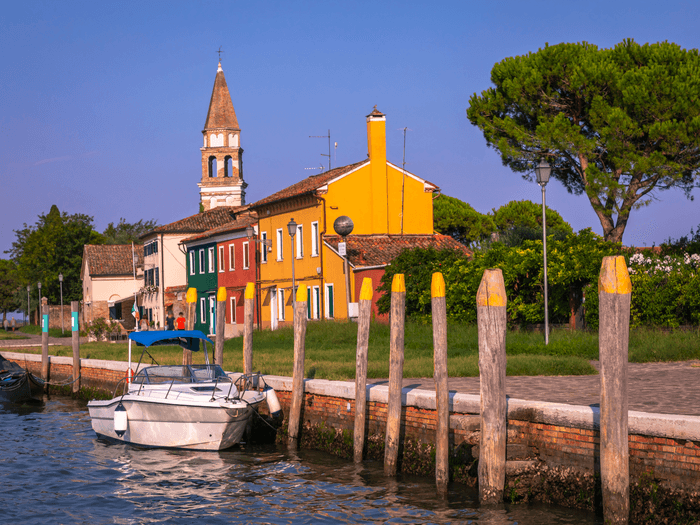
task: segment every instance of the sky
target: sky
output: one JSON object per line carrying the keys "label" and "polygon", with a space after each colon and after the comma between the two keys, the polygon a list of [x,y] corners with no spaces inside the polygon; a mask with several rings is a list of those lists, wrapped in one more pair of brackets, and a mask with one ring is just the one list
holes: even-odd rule
{"label": "sky", "polygon": [[[630,37],[639,43],[672,41],[687,49],[700,47],[700,3],[696,1],[502,1],[498,2],[448,1],[245,2],[223,1],[0,1],[0,196],[0,249],[8,250],[24,222],[31,225],[55,203],[62,212],[89,214],[100,232],[111,222],[155,219],[163,225],[198,212],[202,133],[218,63],[217,50],[222,49],[221,61],[241,130],[247,203],[253,202],[327,167],[328,140],[320,137],[331,131],[333,168],[363,160],[367,154],[365,117],[375,106],[387,116],[387,159],[400,166],[405,155],[407,170],[438,185],[444,194],[459,198],[484,214],[512,200],[528,199],[541,204],[541,188],[503,166],[497,153],[465,116],[470,97],[489,88],[491,67],[505,58],[534,52],[548,44],[586,41],[606,49]],[[632,213],[623,240],[627,245],[648,246],[685,235],[700,225],[700,190],[691,203],[679,189],[661,192],[650,206]],[[586,197],[570,195],[557,180],[547,185],[547,203],[577,230],[588,227],[602,235],[602,228]]]}

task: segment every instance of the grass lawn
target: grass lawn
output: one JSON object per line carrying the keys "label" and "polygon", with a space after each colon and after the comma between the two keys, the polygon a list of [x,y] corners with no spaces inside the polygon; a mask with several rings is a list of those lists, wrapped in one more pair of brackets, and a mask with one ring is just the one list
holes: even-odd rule
{"label": "grass lawn", "polygon": [[[549,345],[545,345],[542,334],[513,331],[507,333],[508,375],[584,375],[597,373],[589,361],[598,359],[598,333],[590,332],[557,330],[551,334]],[[354,380],[357,324],[342,322],[314,322],[307,325],[305,372],[306,378]],[[635,329],[630,332],[629,362],[679,361],[700,358],[700,339],[698,331],[689,332],[675,331],[667,333],[648,329]],[[283,328],[273,332],[268,330],[254,333],[253,369],[266,374],[291,376],[293,365],[293,332],[291,328]],[[478,376],[478,342],[476,326],[452,324],[448,326],[448,373],[454,377]],[[432,329],[430,325],[407,323],[405,337],[404,377],[433,377]],[[389,326],[374,322],[371,327],[368,355],[368,378],[389,378]],[[81,344],[81,356],[85,358],[127,361],[127,343],[102,343]],[[242,337],[226,340],[224,354],[224,369],[242,371]],[[182,350],[178,347],[156,347],[150,352],[159,364],[175,364],[181,362]],[[52,355],[72,356],[71,346],[50,347]],[[138,360],[141,350],[133,348],[132,360]],[[202,362],[202,356],[195,354],[195,362]]]}
{"label": "grass lawn", "polygon": [[[42,331],[41,326],[37,325],[25,325],[18,330],[18,331],[26,334],[37,335],[41,335]],[[49,336],[59,338],[63,337],[70,338],[72,337],[71,330],[69,329],[62,332],[60,328],[49,328]]]}
{"label": "grass lawn", "polygon": [[5,332],[4,330],[0,330],[0,340],[26,339],[28,339],[29,338],[16,332],[15,333],[9,332]]}

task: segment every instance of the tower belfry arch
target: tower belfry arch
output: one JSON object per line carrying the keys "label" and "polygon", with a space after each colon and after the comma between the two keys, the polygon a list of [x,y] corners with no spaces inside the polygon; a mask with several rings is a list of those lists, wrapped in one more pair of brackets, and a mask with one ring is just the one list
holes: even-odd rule
{"label": "tower belfry arch", "polygon": [[245,189],[248,185],[244,182],[242,161],[243,151],[240,145],[240,129],[221,65],[220,59],[205,124],[203,131],[202,164],[202,174],[200,184],[200,201],[204,210],[222,206],[240,206],[245,204]]}

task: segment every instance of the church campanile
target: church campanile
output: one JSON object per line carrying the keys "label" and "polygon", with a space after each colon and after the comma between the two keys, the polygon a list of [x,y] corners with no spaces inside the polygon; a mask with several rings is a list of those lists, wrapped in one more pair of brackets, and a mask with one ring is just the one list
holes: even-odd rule
{"label": "church campanile", "polygon": [[204,210],[212,209],[218,206],[240,206],[245,204],[245,189],[248,185],[243,181],[242,158],[243,150],[240,146],[240,129],[220,61],[219,63],[203,133],[202,162],[202,178],[198,185],[200,189],[200,201]]}

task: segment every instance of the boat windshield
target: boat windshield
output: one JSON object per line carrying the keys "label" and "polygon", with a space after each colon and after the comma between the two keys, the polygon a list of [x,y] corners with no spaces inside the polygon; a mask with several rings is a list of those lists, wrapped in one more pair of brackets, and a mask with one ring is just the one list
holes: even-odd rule
{"label": "boat windshield", "polygon": [[169,383],[173,382],[178,383],[190,383],[220,381],[230,380],[220,365],[211,365],[203,364],[201,365],[166,365],[152,366],[142,369],[133,379],[133,384],[150,384]]}

